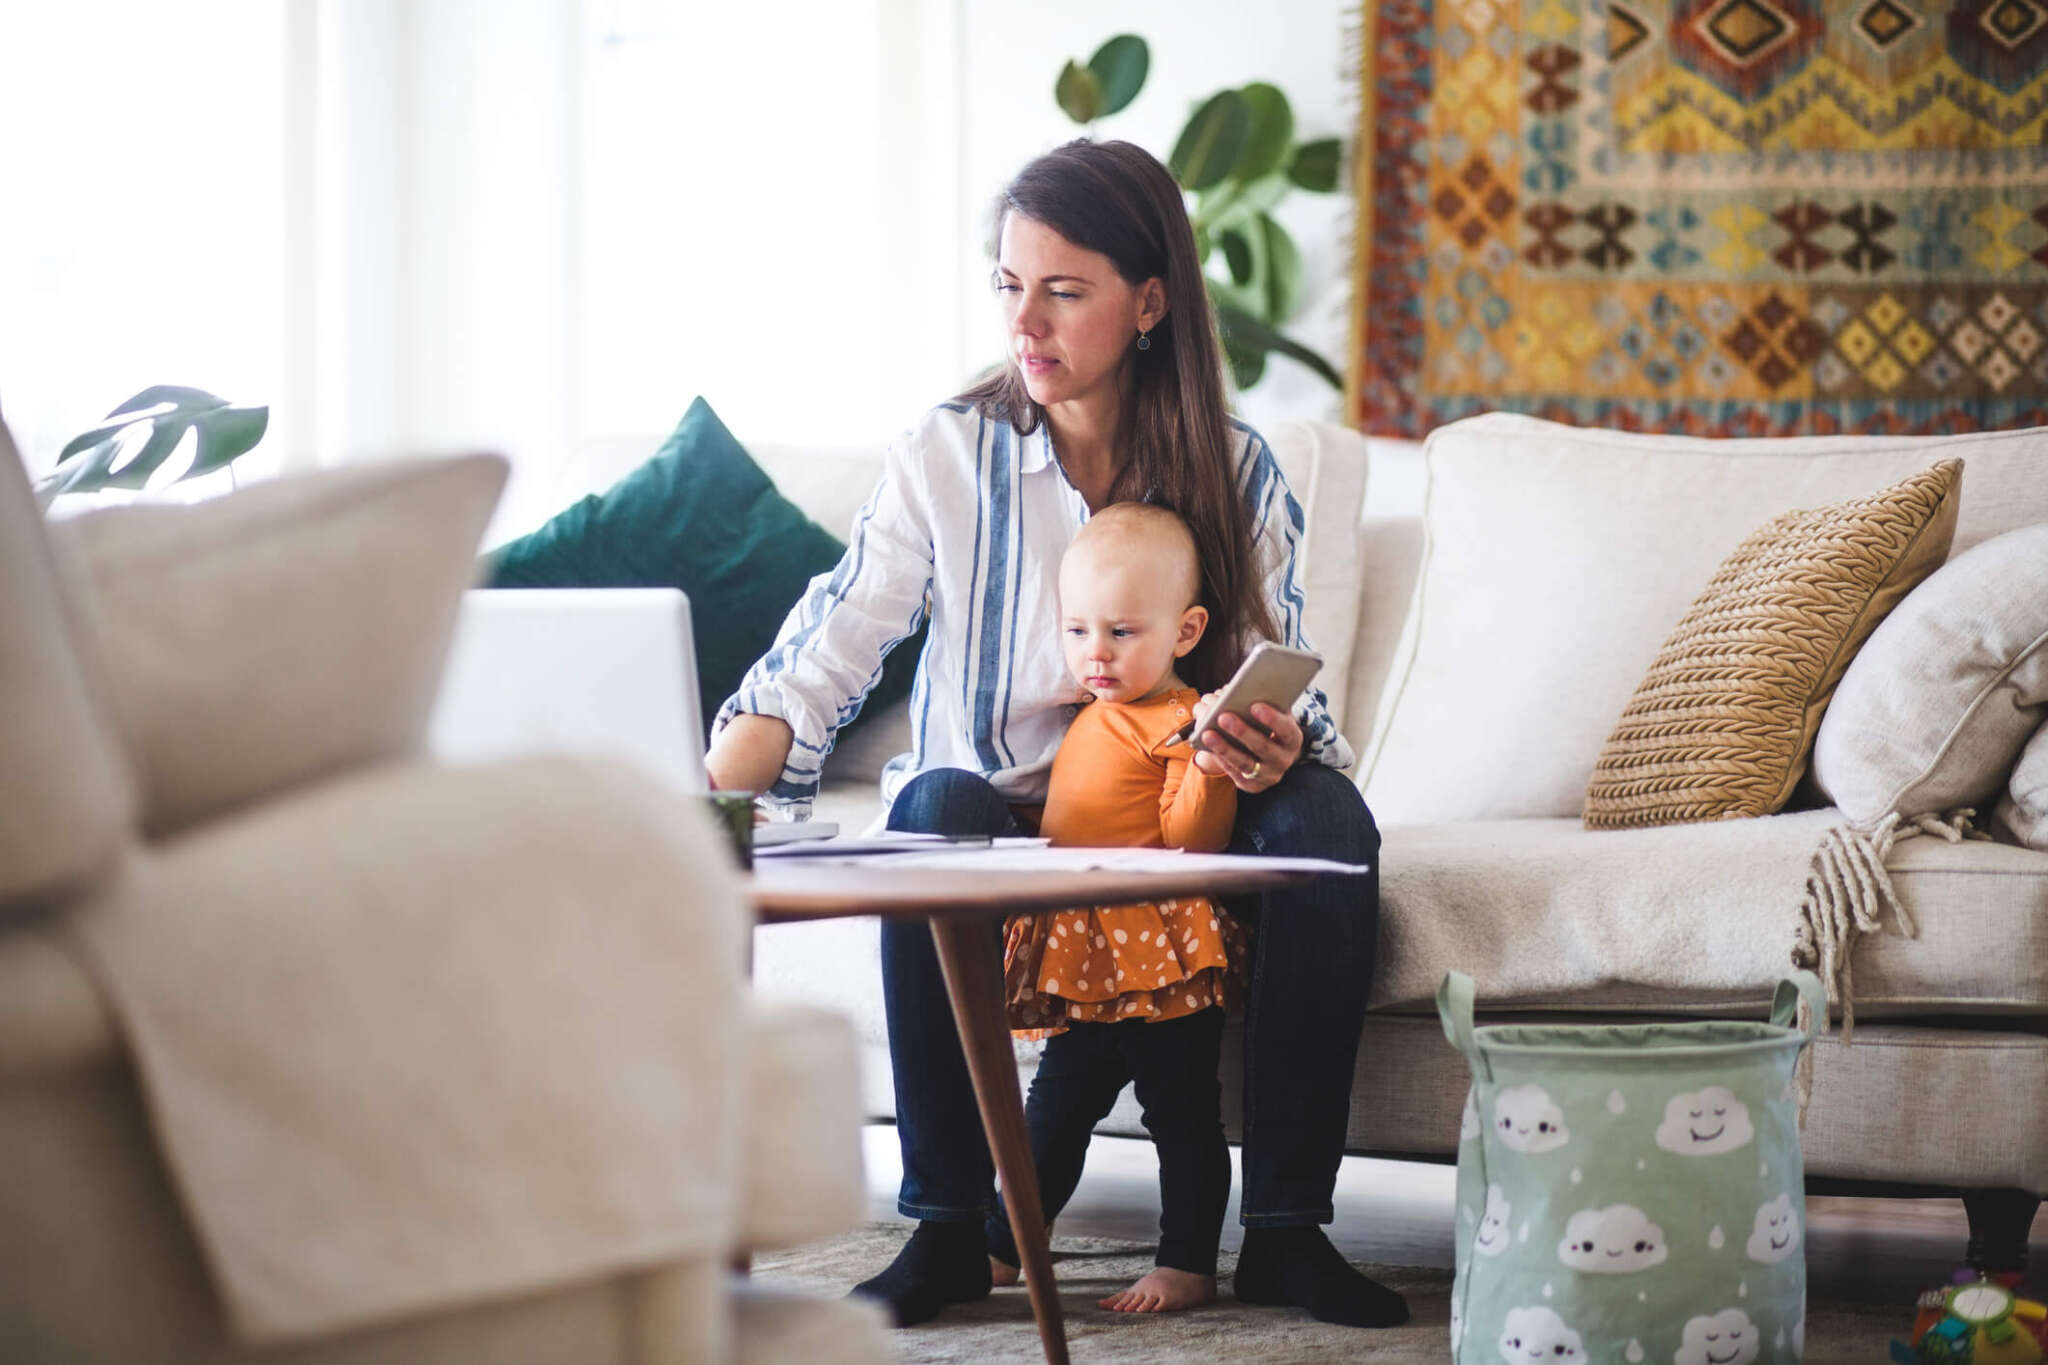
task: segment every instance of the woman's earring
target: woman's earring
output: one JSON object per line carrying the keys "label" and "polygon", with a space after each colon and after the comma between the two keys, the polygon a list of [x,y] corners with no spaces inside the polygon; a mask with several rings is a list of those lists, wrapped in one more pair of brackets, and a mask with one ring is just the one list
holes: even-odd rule
{"label": "woman's earring", "polygon": [[1138,335],[1136,343],[1136,348],[1141,351],[1150,350],[1151,343],[1147,331],[1141,330]]}

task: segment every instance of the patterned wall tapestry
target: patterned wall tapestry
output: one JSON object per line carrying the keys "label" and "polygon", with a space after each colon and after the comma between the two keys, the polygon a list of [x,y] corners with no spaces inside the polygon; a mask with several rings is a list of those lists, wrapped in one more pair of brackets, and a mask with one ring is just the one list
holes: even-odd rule
{"label": "patterned wall tapestry", "polygon": [[2048,423],[2048,0],[1368,0],[1363,26],[1357,287],[1349,415],[1364,431],[1414,436],[1455,417],[1501,407],[1583,424],[1721,435],[1845,431],[1931,432]]}

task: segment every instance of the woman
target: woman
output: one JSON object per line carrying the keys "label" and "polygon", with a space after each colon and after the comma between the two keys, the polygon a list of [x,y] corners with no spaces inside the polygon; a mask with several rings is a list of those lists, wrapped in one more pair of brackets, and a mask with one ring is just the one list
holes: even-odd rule
{"label": "woman", "polygon": [[[707,765],[718,787],[764,791],[772,804],[807,806],[834,730],[857,711],[888,649],[931,620],[911,700],[914,750],[889,763],[882,783],[892,829],[1007,833],[1032,825],[1054,752],[1080,698],[1064,664],[1057,621],[1056,569],[1069,540],[1093,511],[1116,501],[1153,500],[1177,511],[1204,546],[1203,602],[1211,611],[1203,678],[1225,677],[1257,635],[1304,646],[1295,559],[1303,518],[1262,438],[1228,416],[1217,336],[1180,190],[1158,160],[1132,144],[1078,140],[1027,164],[998,201],[994,285],[1007,323],[1007,363],[956,401],[939,406],[889,448],[881,483],[857,517],[846,557],[792,609],[778,642],[721,710]],[[1323,1235],[1346,1129],[1351,1081],[1376,944],[1377,874],[1323,880],[1237,909],[1257,930],[1247,1007],[1242,1219],[1246,1229],[1234,1287],[1241,1301],[1301,1306],[1323,1320],[1372,1327],[1406,1320],[1404,1301],[1349,1267]],[[990,1291],[982,1223],[993,1199],[993,1170],[929,932],[922,925],[882,926],[884,987],[904,1170],[899,1209],[920,1224],[892,1265],[855,1291],[886,1303],[903,1326]],[[1205,772],[1228,776],[1241,794],[1232,850],[1373,862],[1379,835],[1355,787],[1340,773],[1353,759],[1317,691],[1289,716],[1262,705],[1219,722],[1228,735],[1194,760]],[[1263,621],[1230,610],[1247,575],[1265,584]],[[990,922],[989,952],[1000,953],[999,925]]]}

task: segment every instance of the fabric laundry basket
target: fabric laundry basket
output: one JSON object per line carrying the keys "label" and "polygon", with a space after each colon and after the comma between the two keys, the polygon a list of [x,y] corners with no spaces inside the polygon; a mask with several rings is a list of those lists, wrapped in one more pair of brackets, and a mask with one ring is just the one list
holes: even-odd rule
{"label": "fabric laundry basket", "polygon": [[[1812,973],[1798,972],[1779,983],[1769,1024],[1732,1021],[1604,1026],[1505,1025],[1474,1028],[1474,981],[1452,972],[1439,990],[1438,1006],[1446,1034],[1468,1059],[1473,1081],[1460,1132],[1451,1344],[1456,1365],[1608,1365],[1745,1365],[1801,1359],[1805,1325],[1804,1208],[1795,1066],[1827,1011],[1821,984]],[[1793,1026],[1801,997],[1808,1003],[1808,1027]]]}

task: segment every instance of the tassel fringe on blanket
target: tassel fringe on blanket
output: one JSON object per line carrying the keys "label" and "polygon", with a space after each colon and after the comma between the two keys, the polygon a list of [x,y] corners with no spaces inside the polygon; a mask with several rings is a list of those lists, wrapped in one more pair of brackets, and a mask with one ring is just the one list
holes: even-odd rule
{"label": "tassel fringe on blanket", "polygon": [[1898,841],[1920,835],[1936,835],[1950,843],[1990,837],[1975,827],[1972,807],[1948,812],[1905,818],[1894,813],[1866,833],[1842,824],[1829,829],[1814,853],[1803,896],[1793,952],[1793,965],[1816,971],[1842,1012],[1842,1035],[1845,1042],[1853,1035],[1854,1015],[1852,951],[1863,934],[1892,931],[1909,938],[1918,938],[1919,927],[1897,896],[1885,864]]}
{"label": "tassel fringe on blanket", "polygon": [[[1991,837],[1974,826],[1974,808],[1960,808],[1947,812],[1906,818],[1894,813],[1866,833],[1844,824],[1829,828],[1814,853],[1805,887],[1792,957],[1795,966],[1815,971],[1842,1013],[1841,1040],[1850,1041],[1854,1027],[1853,949],[1861,935],[1892,930],[1907,938],[1918,938],[1920,928],[1897,895],[1885,864],[1898,841],[1921,835],[1936,835],[1951,843]],[[1813,1048],[1801,1055],[1795,1078],[1802,1129],[1812,1085]],[[1800,1003],[1800,1025],[1805,1026],[1806,1003]]]}

